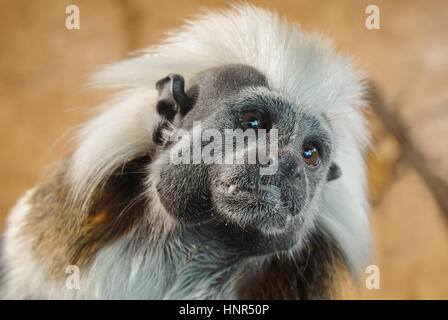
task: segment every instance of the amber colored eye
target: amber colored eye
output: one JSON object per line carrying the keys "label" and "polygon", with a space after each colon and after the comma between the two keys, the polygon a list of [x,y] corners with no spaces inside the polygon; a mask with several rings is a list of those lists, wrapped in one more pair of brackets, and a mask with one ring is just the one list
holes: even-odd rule
{"label": "amber colored eye", "polygon": [[309,166],[313,167],[317,166],[320,162],[320,159],[318,150],[314,145],[310,144],[305,144],[303,147],[302,156],[305,163]]}
{"label": "amber colored eye", "polygon": [[252,111],[247,111],[249,112],[241,112],[239,115],[239,119],[238,119],[243,130],[252,129],[265,129],[265,125],[261,115],[257,113]]}

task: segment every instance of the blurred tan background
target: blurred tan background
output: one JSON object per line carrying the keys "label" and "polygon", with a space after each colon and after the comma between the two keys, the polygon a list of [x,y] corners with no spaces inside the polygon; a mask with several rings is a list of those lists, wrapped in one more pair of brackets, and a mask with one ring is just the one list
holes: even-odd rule
{"label": "blurred tan background", "polygon": [[[362,1],[358,0],[336,1],[287,0],[281,1],[252,1],[262,6],[275,9],[289,18],[300,21],[305,31],[319,30],[333,38],[336,47],[353,55],[359,66],[366,71],[379,90],[382,100],[373,104],[369,117],[375,149],[368,157],[370,196],[373,207],[371,220],[376,240],[376,254],[374,263],[380,267],[381,290],[367,290],[364,285],[366,274],[361,279],[361,289],[357,291],[349,287],[344,297],[370,299],[448,299],[448,28],[448,4],[447,0],[433,1]],[[164,30],[181,24],[184,19],[197,12],[200,6],[215,7],[225,6],[226,1],[167,1],[135,0],[130,1],[0,0],[0,225],[2,230],[8,211],[21,194],[35,183],[46,165],[70,151],[70,137],[72,128],[88,118],[88,110],[106,100],[110,92],[84,89],[85,77],[105,64],[127,57],[127,53],[151,45],[162,39]],[[72,4],[80,6],[81,30],[66,30],[65,25],[65,8]],[[380,7],[380,30],[368,30],[365,26],[365,9],[370,3]]]}

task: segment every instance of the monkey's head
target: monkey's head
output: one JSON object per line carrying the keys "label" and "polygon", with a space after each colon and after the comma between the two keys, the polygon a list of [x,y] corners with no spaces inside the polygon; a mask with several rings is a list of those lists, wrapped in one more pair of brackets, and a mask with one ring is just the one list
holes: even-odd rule
{"label": "monkey's head", "polygon": [[[369,261],[371,236],[365,187],[366,173],[363,157],[369,138],[363,114],[367,86],[362,72],[355,69],[350,58],[336,52],[328,40],[318,35],[304,33],[297,24],[292,24],[270,11],[248,5],[237,5],[227,10],[207,13],[173,31],[163,44],[149,48],[143,55],[108,66],[92,78],[93,85],[126,89],[107,105],[106,111],[86,124],[80,132],[80,144],[70,161],[67,176],[70,187],[69,202],[83,208],[81,218],[89,212],[92,195],[97,195],[109,181],[126,180],[118,189],[126,195],[120,217],[129,217],[130,225],[125,231],[140,227],[138,235],[148,235],[151,241],[163,241],[167,235],[185,231],[180,238],[212,244],[223,243],[243,254],[267,254],[280,250],[300,251],[302,240],[314,241],[314,235],[339,248],[352,271]],[[241,134],[246,136],[247,143],[236,142]],[[233,152],[229,151],[229,130]],[[135,212],[141,212],[140,220],[135,217]]]}
{"label": "monkey's head", "polygon": [[157,83],[160,98],[157,107],[162,120],[152,138],[161,145],[157,159],[150,168],[159,199],[168,213],[180,221],[183,225],[207,231],[207,236],[220,237],[249,252],[258,254],[289,249],[299,244],[312,228],[322,187],[340,176],[340,169],[333,161],[333,132],[325,114],[319,114],[303,106],[297,105],[286,97],[270,89],[264,75],[254,68],[240,64],[231,64],[209,69],[197,75],[186,85],[189,89],[184,91],[184,80],[181,75],[171,74]]}

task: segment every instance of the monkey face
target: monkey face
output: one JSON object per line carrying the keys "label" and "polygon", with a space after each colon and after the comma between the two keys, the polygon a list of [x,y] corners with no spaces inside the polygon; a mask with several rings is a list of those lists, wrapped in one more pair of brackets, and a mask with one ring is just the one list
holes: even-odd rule
{"label": "monkey face", "polygon": [[[333,149],[330,126],[323,115],[317,115],[292,103],[286,98],[270,90],[263,75],[253,68],[242,65],[229,65],[202,72],[194,79],[188,92],[183,94],[183,79],[171,75],[170,91],[164,92],[161,83],[167,79],[158,83],[163,108],[170,106],[167,121],[155,135],[155,140],[162,141],[163,128],[175,127],[170,133],[183,132],[182,139],[165,139],[158,162],[156,189],[161,202],[167,211],[178,219],[182,224],[205,232],[205,237],[218,237],[249,252],[260,254],[280,250],[286,250],[298,245],[312,228],[314,219],[318,211],[319,192],[323,185],[340,175],[338,167],[331,162]],[[173,157],[181,154],[184,158],[173,161]],[[182,82],[176,84],[176,79]]]}

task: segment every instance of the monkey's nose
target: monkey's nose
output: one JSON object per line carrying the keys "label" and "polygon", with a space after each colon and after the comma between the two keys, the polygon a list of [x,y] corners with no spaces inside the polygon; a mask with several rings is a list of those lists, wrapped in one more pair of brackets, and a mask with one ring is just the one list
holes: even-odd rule
{"label": "monkey's nose", "polygon": [[279,164],[283,173],[287,176],[292,179],[299,179],[301,178],[303,173],[303,169],[298,160],[292,155],[288,155],[279,160]]}
{"label": "monkey's nose", "polygon": [[290,178],[296,178],[300,179],[302,175],[302,168],[296,165],[289,170],[288,174]]}

